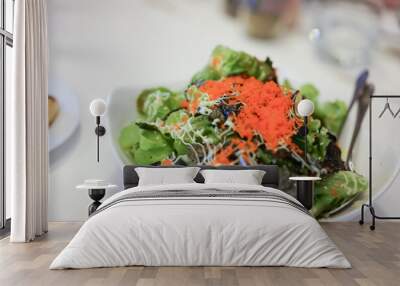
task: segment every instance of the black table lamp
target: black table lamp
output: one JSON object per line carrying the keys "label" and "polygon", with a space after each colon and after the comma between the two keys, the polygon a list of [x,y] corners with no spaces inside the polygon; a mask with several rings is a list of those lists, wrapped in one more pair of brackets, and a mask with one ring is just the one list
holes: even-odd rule
{"label": "black table lamp", "polygon": [[304,154],[304,159],[306,163],[307,161],[307,129],[308,117],[312,115],[314,111],[314,105],[312,101],[308,99],[303,99],[298,103],[297,108],[298,114],[304,118],[304,132],[305,136]]}
{"label": "black table lamp", "polygon": [[104,127],[100,125],[100,117],[104,115],[106,111],[106,103],[104,100],[100,99],[94,99],[90,104],[90,111],[92,115],[96,118],[96,123],[97,127],[95,129],[95,133],[97,136],[97,162],[99,162],[99,137],[104,135],[106,131]]}
{"label": "black table lamp", "polygon": [[[290,177],[289,180],[296,181],[297,187],[297,198],[307,209],[311,209],[313,207],[314,197],[314,182],[321,179],[319,177],[301,176],[296,177]],[[304,158],[305,164],[307,161],[307,128],[308,118],[314,111],[314,105],[312,101],[307,99],[303,99],[298,103],[297,107],[297,111],[300,116],[304,118],[304,141],[305,139],[304,148]]]}

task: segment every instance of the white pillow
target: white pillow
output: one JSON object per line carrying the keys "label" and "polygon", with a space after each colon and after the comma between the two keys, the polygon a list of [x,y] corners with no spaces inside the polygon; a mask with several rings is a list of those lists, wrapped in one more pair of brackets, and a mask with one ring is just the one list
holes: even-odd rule
{"label": "white pillow", "polygon": [[195,183],[194,179],[201,168],[195,167],[169,168],[153,168],[139,167],[134,169],[138,175],[139,179],[138,185],[141,186],[154,185],[177,184],[191,183]]}
{"label": "white pillow", "polygon": [[215,183],[227,183],[242,184],[257,185],[261,185],[263,178],[265,174],[265,171],[259,170],[223,170],[207,169],[200,172],[204,178],[206,184]]}

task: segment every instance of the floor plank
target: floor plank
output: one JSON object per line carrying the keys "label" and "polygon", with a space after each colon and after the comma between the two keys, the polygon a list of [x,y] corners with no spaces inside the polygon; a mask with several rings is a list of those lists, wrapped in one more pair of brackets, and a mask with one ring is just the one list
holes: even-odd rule
{"label": "floor plank", "polygon": [[77,270],[64,270],[52,271],[48,270],[48,266],[58,253],[63,249],[80,227],[82,223],[50,223],[50,229],[49,233],[29,244],[10,244],[7,238],[0,240],[0,286],[11,286],[82,285],[86,286],[97,285],[113,285],[160,286],[218,286],[222,285],[233,286],[301,285],[308,286],[330,285],[362,286],[383,286],[399,285],[400,261],[400,223],[392,222],[379,222],[376,232],[371,232],[367,226],[360,226],[353,221],[343,223],[323,223],[322,225],[331,238],[345,254],[352,264],[353,268],[348,270],[338,269],[315,269],[275,267],[126,267]]}

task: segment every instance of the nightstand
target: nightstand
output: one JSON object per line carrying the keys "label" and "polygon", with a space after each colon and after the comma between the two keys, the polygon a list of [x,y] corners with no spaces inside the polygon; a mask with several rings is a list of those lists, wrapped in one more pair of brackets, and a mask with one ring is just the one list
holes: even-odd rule
{"label": "nightstand", "polygon": [[94,212],[97,210],[97,209],[101,204],[100,200],[104,197],[107,189],[113,189],[119,187],[116,185],[109,184],[102,180],[85,180],[84,184],[82,184],[75,187],[80,190],[82,189],[87,190],[88,190],[89,197],[94,201],[88,208],[88,212],[89,216]]}
{"label": "nightstand", "polygon": [[297,187],[297,200],[299,201],[309,210],[312,208],[314,200],[314,182],[319,180],[322,178],[318,177],[300,176],[298,177],[290,177],[289,180],[294,181],[296,181]]}

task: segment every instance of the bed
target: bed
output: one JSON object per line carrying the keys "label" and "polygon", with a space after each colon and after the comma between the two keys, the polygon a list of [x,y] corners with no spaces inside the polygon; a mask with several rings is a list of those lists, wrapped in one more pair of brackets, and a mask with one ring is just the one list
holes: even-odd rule
{"label": "bed", "polygon": [[[248,170],[253,169],[265,171],[260,185],[206,183],[199,173],[195,178],[196,183],[143,186],[138,186],[139,178],[136,171],[137,166],[124,166],[124,190],[105,200],[99,208],[84,224],[72,240],[50,265],[50,269],[109,267],[136,265],[153,266],[276,266],[350,268],[350,263],[323,230],[319,224],[297,200],[278,189],[279,178],[277,166],[256,166],[246,167],[232,166],[218,167],[218,169]],[[201,166],[202,169],[215,169],[210,166]]]}

